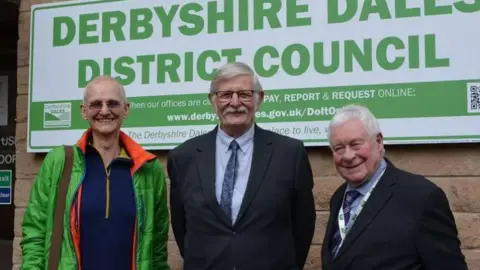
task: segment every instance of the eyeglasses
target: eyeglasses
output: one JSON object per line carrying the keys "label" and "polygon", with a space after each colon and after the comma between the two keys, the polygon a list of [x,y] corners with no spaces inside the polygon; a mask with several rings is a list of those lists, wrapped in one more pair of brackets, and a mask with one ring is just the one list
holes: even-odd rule
{"label": "eyeglasses", "polygon": [[240,91],[225,91],[215,92],[215,94],[221,102],[230,102],[232,99],[234,94],[236,94],[239,100],[243,102],[247,102],[252,100],[254,94],[254,90],[242,90]]}
{"label": "eyeglasses", "polygon": [[[103,106],[104,102],[100,101],[95,101],[91,103],[86,106],[91,110],[101,110]],[[121,102],[114,100],[109,100],[105,102],[108,109],[111,110],[118,108],[121,104]]]}

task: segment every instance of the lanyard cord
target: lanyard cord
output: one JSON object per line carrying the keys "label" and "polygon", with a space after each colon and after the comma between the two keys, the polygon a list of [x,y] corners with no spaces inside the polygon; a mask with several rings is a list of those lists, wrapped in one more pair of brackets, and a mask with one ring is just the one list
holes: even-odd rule
{"label": "lanyard cord", "polygon": [[341,238],[341,241],[337,249],[337,253],[338,251],[342,245],[347,234],[350,230],[352,228],[353,224],[363,209],[365,204],[369,198],[372,192],[383,175],[386,169],[386,165],[382,167],[380,173],[372,179],[369,181],[374,181],[374,182],[364,197],[360,202],[352,216],[349,223],[345,224],[344,214],[343,210],[345,195],[338,215],[338,220],[339,230]]}

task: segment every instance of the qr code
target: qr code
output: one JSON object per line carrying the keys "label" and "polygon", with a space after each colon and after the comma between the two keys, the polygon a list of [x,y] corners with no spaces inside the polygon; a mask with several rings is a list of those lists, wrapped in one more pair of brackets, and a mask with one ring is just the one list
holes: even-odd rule
{"label": "qr code", "polygon": [[480,83],[469,83],[468,85],[467,83],[468,93],[468,112],[471,113],[480,113]]}

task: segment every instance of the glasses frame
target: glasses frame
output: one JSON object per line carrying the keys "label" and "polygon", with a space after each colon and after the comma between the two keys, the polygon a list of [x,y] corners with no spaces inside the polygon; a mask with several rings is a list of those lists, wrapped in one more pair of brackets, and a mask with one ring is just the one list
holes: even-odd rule
{"label": "glasses frame", "polygon": [[[233,98],[234,94],[236,94],[238,99],[242,102],[248,102],[252,100],[256,92],[255,90],[241,90],[239,91],[217,91],[213,93],[219,100],[220,101],[224,103],[231,102],[232,98]],[[219,96],[219,93],[223,93],[221,94]]]}
{"label": "glasses frame", "polygon": [[121,107],[123,104],[123,102],[116,100],[108,100],[106,101],[94,101],[86,105],[87,108],[92,111],[98,111],[102,110],[103,106],[106,105],[108,109],[108,110],[112,111],[117,109]]}

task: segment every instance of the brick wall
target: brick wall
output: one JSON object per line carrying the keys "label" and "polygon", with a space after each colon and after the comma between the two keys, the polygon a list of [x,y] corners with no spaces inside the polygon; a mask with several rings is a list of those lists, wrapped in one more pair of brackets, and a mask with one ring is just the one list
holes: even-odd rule
{"label": "brick wall", "polygon": [[[445,190],[455,215],[463,250],[471,270],[480,270],[480,215],[480,144],[465,144],[463,145],[391,146],[387,147],[387,157],[398,167],[427,176]],[[15,233],[13,259],[14,269],[18,269],[21,262],[21,252],[19,246],[21,235],[21,223],[33,179],[43,159],[43,155],[26,154],[26,131],[28,96],[28,72],[30,17],[30,6],[34,4],[52,2],[47,0],[22,0],[20,7],[18,57],[17,120],[16,140],[17,146],[17,176],[15,188]],[[317,213],[317,222],[316,231],[306,269],[320,269],[320,251],[328,215],[328,201],[332,193],[342,182],[336,173],[331,160],[329,150],[325,148],[308,148],[315,179],[315,194]],[[181,262],[172,234],[170,234],[169,245],[169,262],[173,269],[178,269]],[[166,169],[166,151],[158,151],[157,153]]]}

